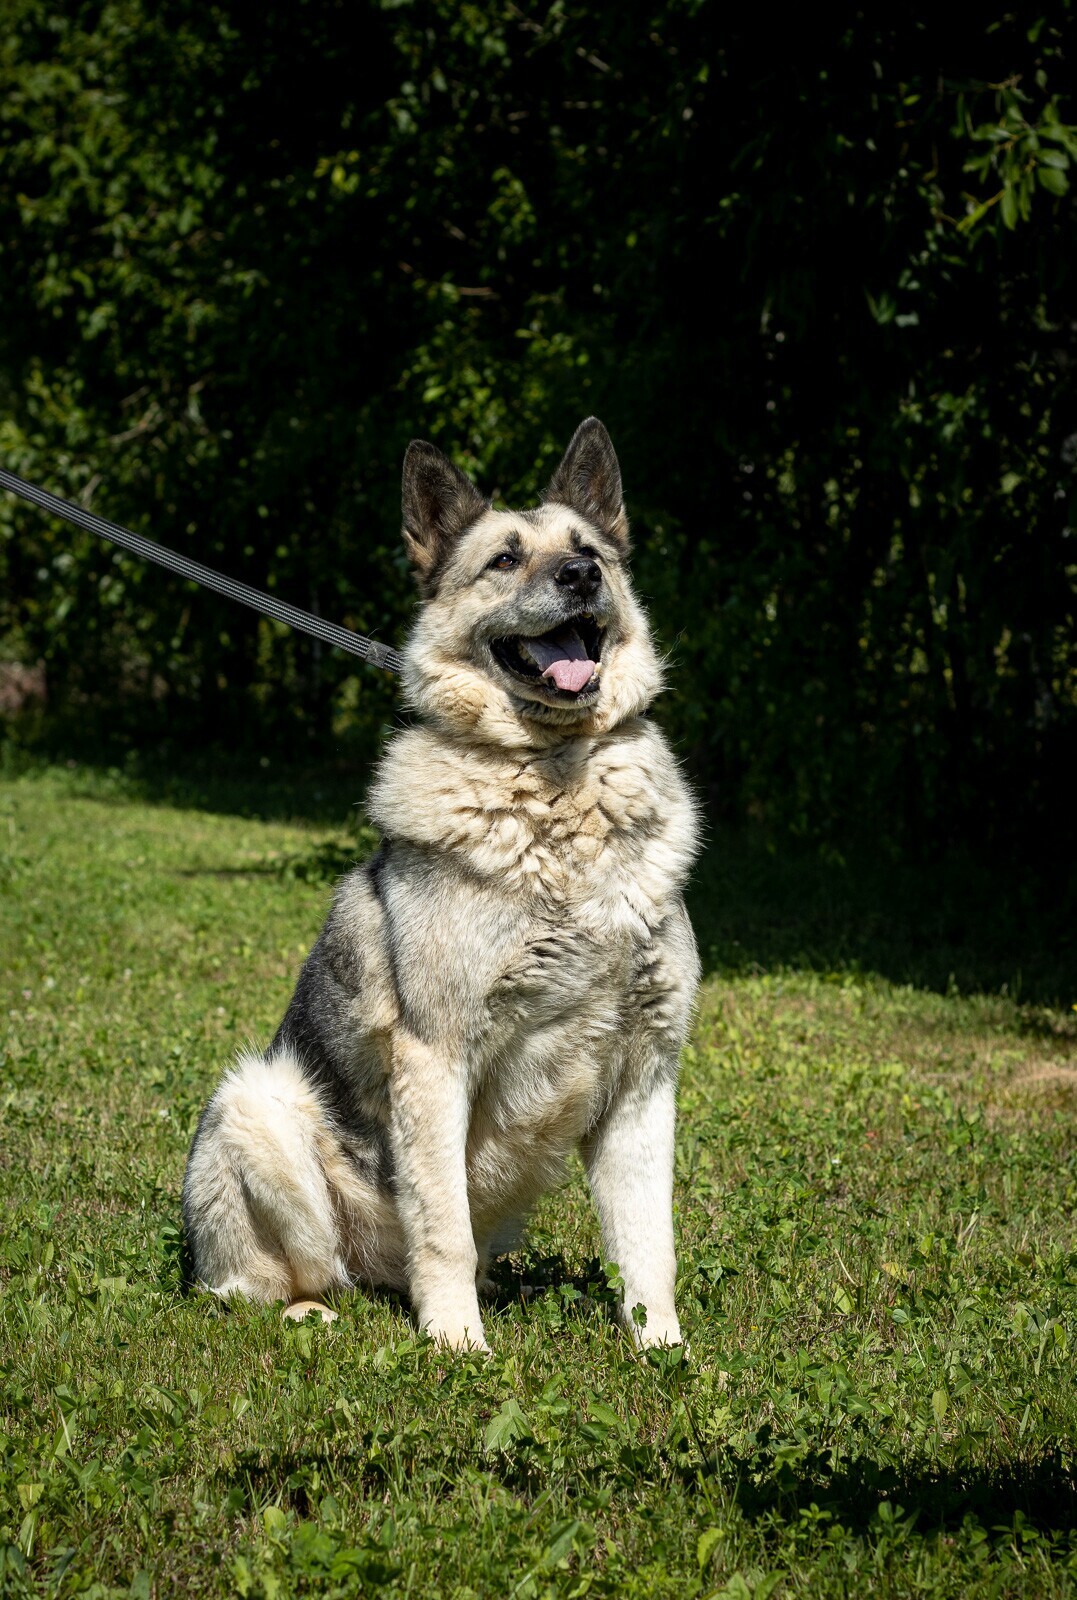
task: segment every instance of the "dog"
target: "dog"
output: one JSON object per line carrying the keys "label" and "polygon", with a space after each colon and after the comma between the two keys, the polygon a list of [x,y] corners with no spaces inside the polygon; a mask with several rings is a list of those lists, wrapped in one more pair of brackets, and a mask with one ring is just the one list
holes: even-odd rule
{"label": "dog", "polygon": [[215,1091],[199,1122],[184,1177],[184,1217],[196,1278],[222,1295],[301,1302],[359,1282],[408,1291],[420,1327],[448,1348],[488,1349],[477,1295],[491,1258],[512,1247],[534,1202],[560,1179],[569,1152],[580,1149],[601,1226],[604,1252],[623,1278],[621,1318],[638,1345],[678,1344],[672,1192],[676,1083],[700,968],[681,892],[697,846],[697,808],[664,736],[644,714],[663,684],[660,663],[627,570],[628,528],[617,458],[605,426],[591,417],[578,428],[537,509],[500,511],[431,443],[412,442],[403,467],[403,535],[422,599],[404,654],[403,689],[416,722],[391,738],[373,781],[368,810],[383,839],[375,858],[345,876],[269,1049],[243,1053]]}

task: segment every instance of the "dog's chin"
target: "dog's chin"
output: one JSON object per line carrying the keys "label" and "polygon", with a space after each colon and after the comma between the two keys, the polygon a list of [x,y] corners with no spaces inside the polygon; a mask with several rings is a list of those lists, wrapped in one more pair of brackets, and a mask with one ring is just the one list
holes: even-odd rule
{"label": "dog's chin", "polygon": [[[533,720],[553,725],[575,723],[590,714],[599,702],[602,687],[596,679],[591,686],[575,694],[554,689],[543,697],[530,686],[507,683],[509,693],[518,714]],[[507,679],[508,675],[501,673],[502,680]]]}

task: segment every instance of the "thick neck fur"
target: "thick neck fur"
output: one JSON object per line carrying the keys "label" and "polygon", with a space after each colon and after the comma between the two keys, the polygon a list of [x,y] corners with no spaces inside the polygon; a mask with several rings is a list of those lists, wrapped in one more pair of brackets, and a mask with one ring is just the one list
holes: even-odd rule
{"label": "thick neck fur", "polygon": [[677,765],[657,729],[637,717],[607,735],[566,737],[545,750],[504,749],[431,727],[411,729],[393,740],[376,778],[368,804],[373,819],[387,837],[405,837],[419,846],[452,853],[469,872],[489,880],[503,890],[557,906],[605,897],[603,885],[616,878],[620,895],[630,883],[634,915],[649,928],[658,924],[682,885],[696,850],[696,811]]}
{"label": "thick neck fur", "polygon": [[559,734],[535,745],[502,746],[435,723],[396,735],[385,755],[369,797],[370,815],[385,836],[453,855],[465,871],[556,913],[572,908],[598,931],[627,927],[644,937],[667,916],[682,887],[697,849],[697,811],[677,764],[657,727],[632,716],[612,730],[595,734]]}

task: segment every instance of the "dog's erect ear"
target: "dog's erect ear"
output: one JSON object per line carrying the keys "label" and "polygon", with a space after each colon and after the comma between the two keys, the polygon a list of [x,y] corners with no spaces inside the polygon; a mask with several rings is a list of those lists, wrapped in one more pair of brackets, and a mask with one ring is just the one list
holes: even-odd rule
{"label": "dog's erect ear", "polygon": [[623,500],[620,469],[611,439],[604,425],[596,417],[589,417],[579,425],[543,496],[545,502],[554,501],[567,505],[596,526],[626,551],[628,546],[628,522]]}
{"label": "dog's erect ear", "polygon": [[406,547],[422,584],[429,582],[459,536],[488,508],[489,502],[484,499],[470,478],[462,472],[436,447],[424,440],[412,440],[404,458],[402,486],[403,534]]}

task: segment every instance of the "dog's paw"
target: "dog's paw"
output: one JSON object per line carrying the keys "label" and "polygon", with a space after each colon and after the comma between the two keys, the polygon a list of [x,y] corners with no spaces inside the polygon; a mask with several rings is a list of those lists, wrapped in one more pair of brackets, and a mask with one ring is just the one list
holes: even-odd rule
{"label": "dog's paw", "polygon": [[428,1320],[424,1330],[435,1340],[439,1347],[448,1351],[486,1355],[491,1353],[480,1321],[476,1327],[454,1324],[438,1324]]}
{"label": "dog's paw", "polygon": [[468,1328],[461,1333],[440,1332],[435,1336],[440,1347],[459,1353],[472,1353],[486,1356],[492,1354],[481,1327],[476,1337]]}
{"label": "dog's paw", "polygon": [[338,1313],[322,1302],[307,1299],[296,1301],[286,1306],[282,1313],[283,1319],[301,1322],[312,1311],[318,1313],[323,1323],[330,1324],[338,1319]]}
{"label": "dog's paw", "polygon": [[646,1323],[641,1326],[633,1324],[631,1331],[638,1348],[642,1349],[675,1347],[684,1344],[675,1312],[664,1316],[649,1313]]}

